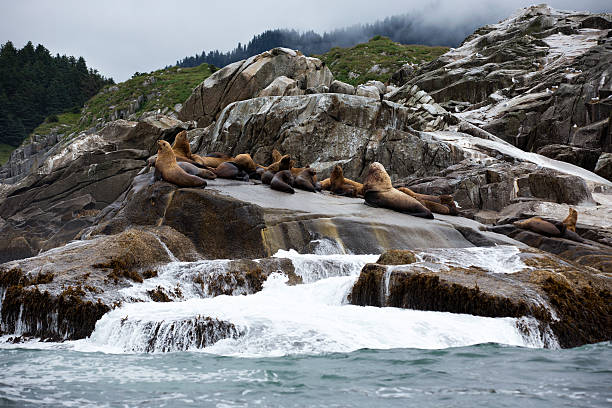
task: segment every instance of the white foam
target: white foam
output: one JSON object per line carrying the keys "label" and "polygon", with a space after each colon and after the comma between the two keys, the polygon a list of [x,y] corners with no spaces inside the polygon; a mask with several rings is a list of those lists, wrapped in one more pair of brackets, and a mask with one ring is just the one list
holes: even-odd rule
{"label": "white foam", "polygon": [[345,300],[357,277],[353,276],[334,277],[303,285],[286,286],[287,277],[273,273],[261,292],[247,296],[222,296],[206,299],[191,299],[185,302],[167,303],[139,303],[129,304],[108,313],[99,321],[90,339],[72,343],[75,349],[89,351],[122,352],[140,349],[134,342],[142,341],[137,330],[130,329],[131,336],[119,336],[122,326],[129,322],[134,327],[149,328],[152,321],[181,322],[196,316],[207,316],[234,323],[243,334],[240,338],[222,340],[203,350],[215,354],[250,357],[261,357],[308,353],[348,352],[363,348],[384,349],[406,347],[430,349],[469,345],[490,342],[529,347],[542,347],[543,343],[534,344],[535,335],[527,341],[516,326],[517,320],[510,318],[489,318],[447,313],[418,311],[393,308],[361,307],[345,304]]}

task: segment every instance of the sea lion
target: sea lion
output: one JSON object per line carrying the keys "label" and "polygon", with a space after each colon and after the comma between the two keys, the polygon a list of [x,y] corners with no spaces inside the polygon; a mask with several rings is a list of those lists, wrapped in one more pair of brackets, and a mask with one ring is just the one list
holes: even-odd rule
{"label": "sea lion", "polygon": [[267,184],[269,185],[274,177],[275,173],[272,172],[268,170],[266,170],[261,176],[261,181],[263,184]]}
{"label": "sea lion", "polygon": [[294,183],[294,187],[308,191],[312,192],[316,192],[318,186],[316,174],[316,170],[312,168],[306,168],[300,172],[295,178]]}
{"label": "sea lion", "polygon": [[288,170],[292,167],[291,164],[292,161],[289,155],[284,155],[286,156],[282,156],[280,160],[271,164],[270,166],[265,167],[266,172],[267,171],[271,171],[275,173],[279,171]]}
{"label": "sea lion", "polygon": [[281,153],[276,149],[273,149],[271,154],[272,156],[272,163],[274,163],[280,161],[282,157]]}
{"label": "sea lion", "polygon": [[177,162],[177,165],[183,169],[186,173],[205,179],[216,179],[216,174],[212,171],[206,168],[202,168],[187,162]]}
{"label": "sea lion", "polygon": [[253,160],[250,154],[239,154],[228,162],[235,164],[244,171],[249,174],[256,172],[258,166]]}
{"label": "sea lion", "polygon": [[197,176],[189,174],[182,169],[177,163],[173,150],[169,143],[161,139],[158,143],[158,149],[157,158],[155,162],[155,180],[163,179],[180,187],[205,187],[207,184],[205,180]]}
{"label": "sea lion", "polygon": [[245,181],[249,181],[249,177],[247,173],[234,163],[229,161],[222,163],[217,167],[213,170],[217,177],[228,179],[235,179]]}
{"label": "sea lion", "polygon": [[200,156],[196,154],[192,154],[192,156],[193,160],[200,164],[210,168],[215,168],[217,167],[222,163],[233,160],[232,159],[232,157],[216,157]]}
{"label": "sea lion", "polygon": [[394,188],[393,188],[391,180],[383,165],[375,161],[369,166],[363,187],[365,203],[372,206],[387,208],[419,217],[433,219],[433,213],[414,198]]}
{"label": "sea lion", "polygon": [[230,159],[233,157],[225,153],[217,152],[212,152],[204,155],[204,157],[219,158],[223,158]]}
{"label": "sea lion", "polygon": [[397,187],[398,190],[414,198],[422,204],[432,212],[447,215],[457,215],[458,213],[452,196],[448,195],[437,196],[417,193],[406,187]]}
{"label": "sea lion", "polygon": [[363,196],[363,184],[354,181],[343,177],[343,168],[339,165],[335,165],[329,179],[326,179],[321,182],[321,187],[330,191],[334,194],[351,197]]}
{"label": "sea lion", "polygon": [[517,221],[513,223],[517,227],[535,232],[543,235],[555,237],[559,237],[562,235],[562,231],[552,223],[543,219],[537,216],[521,221]]}
{"label": "sea lion", "polygon": [[270,185],[272,189],[288,193],[294,194],[296,192],[293,188],[294,177],[289,170],[283,170],[276,173],[271,181]]}
{"label": "sea lion", "polygon": [[187,138],[187,131],[180,131],[175,137],[174,143],[172,145],[172,149],[175,155],[177,162],[186,162],[199,167],[207,167],[204,163],[199,160],[197,155],[193,155],[191,151],[189,142]]}
{"label": "sea lion", "polygon": [[565,225],[567,230],[574,232],[576,232],[576,226],[577,218],[578,214],[576,210],[570,207],[568,216],[563,220],[563,224]]}

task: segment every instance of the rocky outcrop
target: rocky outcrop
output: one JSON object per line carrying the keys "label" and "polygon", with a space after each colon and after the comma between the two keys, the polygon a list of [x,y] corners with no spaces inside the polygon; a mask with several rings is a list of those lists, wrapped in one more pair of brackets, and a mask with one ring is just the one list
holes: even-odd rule
{"label": "rocky outcrop", "polygon": [[172,118],[158,117],[139,122],[115,121],[96,134],[82,135],[70,141],[63,140],[45,154],[46,159],[26,177],[14,184],[4,186],[3,199],[0,205],[0,216],[4,221],[0,226],[0,261],[4,262],[34,255],[39,252],[62,245],[76,238],[81,230],[92,225],[98,212],[116,200],[130,185],[132,180],[145,164],[145,159],[152,154],[156,140],[164,138],[172,141],[174,135],[188,126]]}
{"label": "rocky outcrop", "polygon": [[[332,75],[328,68],[318,59],[304,56],[299,52],[284,48],[276,48],[269,51],[239,62],[231,64],[216,72],[198,86],[184,104],[179,114],[179,119],[184,121],[195,120],[199,127],[204,127],[215,121],[222,110],[231,103],[257,97],[260,93],[267,96],[274,95],[284,95],[288,87],[294,90],[286,94],[304,93],[305,89],[331,85]],[[295,85],[289,86],[287,79],[295,81]],[[282,81],[277,78],[284,77],[288,78]]]}
{"label": "rocky outcrop", "polygon": [[416,133],[412,130],[430,126],[442,130],[446,124],[442,121],[425,122],[427,117],[406,107],[394,103],[356,96],[339,94],[317,94],[303,96],[258,98],[234,103],[224,110],[207,138],[201,141],[199,152],[221,151],[233,154],[249,152],[257,162],[267,163],[273,149],[289,153],[302,165],[309,164],[317,169],[322,176],[328,175],[335,164],[342,163],[346,175],[351,178],[360,177],[367,165],[374,160],[383,163],[392,176],[431,175],[462,159],[461,152],[436,141],[430,136]]}
{"label": "rocky outcrop", "polygon": [[[593,15],[555,10],[545,5],[528,7],[506,20],[481,28],[465,40],[461,45],[407,76],[407,83],[400,89],[400,93],[416,85],[428,93],[438,102],[453,108],[459,118],[470,122],[526,151],[536,151],[552,144],[569,146],[573,148],[594,150],[596,155],[610,151],[610,131],[609,120],[612,103],[609,98],[612,76],[610,72],[612,41],[607,27],[612,19],[610,14]],[[577,164],[593,171],[593,153],[579,150],[556,158]],[[600,21],[596,28],[590,28],[592,21]]]}
{"label": "rocky outcrop", "polygon": [[492,317],[531,317],[538,320],[543,344],[549,347],[556,347],[555,336],[561,347],[571,347],[611,339],[612,331],[607,322],[612,311],[610,304],[610,291],[612,287],[609,278],[592,270],[562,261],[549,255],[525,251],[518,255],[525,267],[521,270],[504,273],[495,273],[469,263],[459,266],[446,265],[426,254],[409,254],[404,265],[388,266],[383,256],[376,264],[369,264],[364,267],[351,293],[351,303],[357,305],[384,306],[469,314]]}

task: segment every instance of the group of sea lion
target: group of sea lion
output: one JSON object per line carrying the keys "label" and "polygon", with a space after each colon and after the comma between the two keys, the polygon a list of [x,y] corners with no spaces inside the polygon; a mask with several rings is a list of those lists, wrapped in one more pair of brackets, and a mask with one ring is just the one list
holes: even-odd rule
{"label": "group of sea lion", "polygon": [[433,218],[432,212],[443,214],[457,215],[457,210],[452,196],[448,195],[435,196],[416,193],[405,187],[393,188],[390,177],[381,163],[375,162],[370,165],[363,184],[344,177],[342,167],[336,164],[329,178],[319,183],[317,179],[316,170],[307,166],[303,168],[295,167],[295,161],[288,155],[283,155],[274,148],[272,155],[272,163],[267,166],[256,164],[249,154],[240,154],[234,157],[223,153],[216,152],[203,156],[192,154],[185,130],[177,134],[172,145],[163,140],[158,141],[158,152],[148,160],[148,166],[155,166],[155,180],[162,179],[182,187],[205,187],[207,179],[223,178],[247,181],[251,179],[260,179],[263,184],[268,184],[272,189],[293,194],[297,188],[312,192],[328,190],[333,194],[352,197],[363,197],[367,205],[387,208],[424,218]]}

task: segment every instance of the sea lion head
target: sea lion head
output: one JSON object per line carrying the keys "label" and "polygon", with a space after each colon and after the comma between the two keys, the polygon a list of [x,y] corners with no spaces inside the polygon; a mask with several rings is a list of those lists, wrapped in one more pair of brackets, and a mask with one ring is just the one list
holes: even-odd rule
{"label": "sea lion head", "polygon": [[316,170],[313,168],[307,167],[302,170],[298,176],[299,177],[303,177],[311,181],[313,185],[313,187],[316,182],[317,184]]}
{"label": "sea lion head", "polygon": [[288,170],[292,167],[291,165],[292,161],[289,155],[283,155],[279,163],[279,171]]}
{"label": "sea lion head", "polygon": [[255,172],[257,168],[257,166],[250,155],[251,154],[238,154],[232,161],[239,165],[241,168],[249,173]]}
{"label": "sea lion head", "polygon": [[365,178],[364,187],[363,186],[364,193],[370,191],[387,191],[393,188],[391,180],[383,165],[379,162],[375,162],[370,164],[368,168],[368,172]]}
{"label": "sea lion head", "polygon": [[341,166],[337,164],[338,165],[335,165],[331,173],[330,178],[331,180],[342,179],[343,177],[343,171]]}
{"label": "sea lion head", "polygon": [[281,153],[276,149],[273,149],[272,152],[272,163],[274,163],[280,161],[282,157]]}
{"label": "sea lion head", "polygon": [[191,158],[191,151],[189,142],[187,138],[187,132],[184,130],[176,134],[174,142],[172,146],[173,150],[174,150],[183,156],[188,157],[186,158]]}

